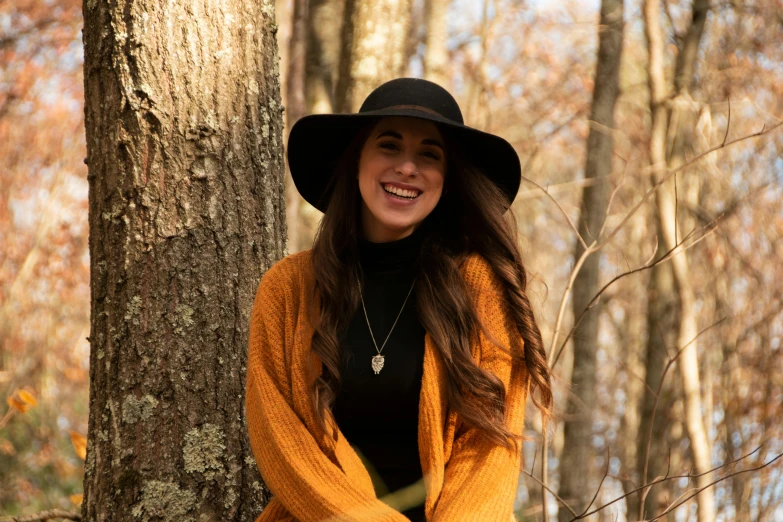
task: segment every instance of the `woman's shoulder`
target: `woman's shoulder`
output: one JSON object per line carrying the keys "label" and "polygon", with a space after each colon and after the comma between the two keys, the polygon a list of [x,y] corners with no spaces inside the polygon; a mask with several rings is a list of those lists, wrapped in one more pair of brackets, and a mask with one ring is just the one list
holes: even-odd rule
{"label": "woman's shoulder", "polygon": [[495,273],[491,264],[486,257],[477,252],[470,252],[464,259],[461,264],[461,272],[470,291],[477,293],[490,290],[498,290],[500,287],[500,280]]}
{"label": "woman's shoulder", "polygon": [[310,270],[311,249],[302,251],[287,255],[272,264],[268,270],[264,273],[259,284],[259,291],[270,291],[276,293],[286,290],[292,290],[296,288],[307,275]]}

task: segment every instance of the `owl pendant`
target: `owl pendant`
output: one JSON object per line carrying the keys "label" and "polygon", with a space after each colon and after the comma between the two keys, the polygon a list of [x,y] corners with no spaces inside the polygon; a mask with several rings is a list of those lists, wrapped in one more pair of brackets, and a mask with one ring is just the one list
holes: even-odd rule
{"label": "owl pendant", "polygon": [[384,356],[380,355],[375,355],[372,359],[372,369],[374,370],[375,374],[379,374],[384,365]]}

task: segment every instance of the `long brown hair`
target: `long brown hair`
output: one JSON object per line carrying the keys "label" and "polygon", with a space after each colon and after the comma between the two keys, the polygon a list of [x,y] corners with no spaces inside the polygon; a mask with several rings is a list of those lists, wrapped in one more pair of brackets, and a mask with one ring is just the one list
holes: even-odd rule
{"label": "long brown hair", "polygon": [[[509,448],[521,441],[521,434],[510,433],[505,426],[505,388],[497,377],[479,367],[472,359],[470,345],[480,325],[460,269],[462,262],[472,253],[478,253],[485,258],[503,285],[508,303],[524,343],[524,360],[531,383],[531,393],[538,389],[540,400],[532,397],[545,421],[551,416],[552,395],[549,369],[540,333],[526,293],[527,276],[517,244],[517,225],[510,208],[505,217],[501,209],[506,200],[500,189],[475,167],[459,146],[452,146],[456,141],[449,128],[440,127],[447,153],[444,193],[435,208],[420,226],[430,227],[422,247],[417,285],[414,293],[421,323],[440,351],[447,373],[449,406],[467,426],[480,427],[491,440]],[[326,431],[324,408],[331,409],[342,384],[338,335],[348,324],[358,308],[360,299],[357,278],[361,278],[361,267],[358,261],[358,240],[360,232],[360,195],[356,181],[360,152],[377,119],[369,120],[360,128],[334,164],[325,166],[335,172],[325,195],[329,204],[315,236],[312,253],[315,282],[313,291],[321,293],[311,346],[323,363],[321,376],[314,382],[311,395],[319,424]]]}

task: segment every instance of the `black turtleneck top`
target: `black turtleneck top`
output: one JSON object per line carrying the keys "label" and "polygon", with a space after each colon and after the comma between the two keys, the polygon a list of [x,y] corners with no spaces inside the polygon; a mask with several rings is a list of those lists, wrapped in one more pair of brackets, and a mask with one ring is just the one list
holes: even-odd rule
{"label": "black turtleneck top", "polygon": [[[422,473],[418,448],[418,411],[423,365],[425,331],[418,319],[414,288],[401,312],[402,306],[417,274],[419,253],[426,233],[424,226],[420,226],[411,234],[401,239],[384,243],[376,243],[363,239],[359,240],[360,261],[364,272],[363,297],[372,332],[380,350],[398,314],[399,318],[381,353],[384,357],[384,366],[377,375],[372,368],[372,357],[377,354],[361,304],[346,330],[340,334],[342,387],[338,394],[333,410],[334,417],[349,443],[357,449],[374,468],[377,475],[374,479],[376,494],[380,496],[407,486],[421,479]],[[402,512],[412,521],[425,521],[423,505]]]}

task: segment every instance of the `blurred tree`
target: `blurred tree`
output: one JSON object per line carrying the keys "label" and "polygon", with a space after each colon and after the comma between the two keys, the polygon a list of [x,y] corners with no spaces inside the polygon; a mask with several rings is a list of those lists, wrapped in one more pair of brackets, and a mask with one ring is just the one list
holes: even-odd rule
{"label": "blurred tree", "polygon": [[306,92],[307,113],[312,114],[328,113],[335,112],[335,87],[339,62],[341,26],[343,19],[344,2],[340,0],[310,0],[307,21],[307,29]]}
{"label": "blurred tree", "polygon": [[403,75],[407,69],[407,46],[411,20],[412,0],[346,0],[343,16],[339,77],[336,90],[336,112],[356,112],[367,95],[381,83]]}
{"label": "blurred tree", "polygon": [[[684,163],[684,135],[690,132],[695,122],[691,108],[679,109],[683,105],[688,105],[694,75],[696,58],[709,8],[709,0],[693,0],[691,21],[685,35],[681,38],[675,67],[673,90],[667,86],[664,70],[664,41],[660,22],[661,14],[660,0],[644,0],[644,15],[649,54],[648,64],[651,114],[650,161],[655,173],[655,182],[661,180],[669,168],[676,168]],[[713,479],[707,472],[712,468],[711,448],[703,416],[699,369],[697,356],[698,332],[696,303],[686,251],[672,257],[671,264],[679,325],[674,350],[682,351],[677,361],[683,394],[684,418],[690,441],[690,450],[695,472],[699,474],[695,482],[699,488],[707,488],[697,497],[699,522],[714,522],[715,516],[714,490],[707,487]],[[671,176],[656,193],[657,213],[661,244],[666,251],[673,250],[682,237],[678,229],[676,176]],[[673,144],[666,148],[670,135],[674,136]],[[670,92],[675,93],[670,101]]]}
{"label": "blurred tree", "polygon": [[138,521],[167,520],[253,520],[267,499],[247,438],[243,407],[248,318],[261,274],[283,255],[286,239],[283,192],[282,119],[273,1],[212,3],[199,1],[162,7],[158,3],[145,0],[132,3],[84,2],[84,76],[89,200],[91,291],[90,411],[83,510],[85,520]]}
{"label": "blurred tree", "polygon": [[[599,251],[587,256],[574,282],[572,306],[575,320],[582,318],[573,334],[573,364],[571,398],[567,403],[567,414],[564,430],[564,444],[561,457],[560,496],[573,504],[577,511],[586,507],[592,498],[593,451],[591,438],[597,379],[596,358],[598,347],[598,328],[601,306],[595,305],[582,315],[603,284],[599,280],[599,264],[603,252]],[[593,241],[598,241],[607,212],[609,189],[608,180],[612,173],[612,167],[615,125],[614,112],[619,90],[619,77],[624,29],[624,0],[601,0],[598,53],[590,118],[591,125],[588,137],[584,178],[597,181],[584,188],[578,229],[581,240],[576,241],[574,258],[578,260]],[[565,522],[572,516],[564,509],[559,509],[559,521]]]}
{"label": "blurred tree", "polygon": [[[647,311],[649,293],[640,292],[635,288],[628,288],[623,291],[624,304],[623,311],[618,322],[620,356],[625,368],[625,379],[623,391],[626,396],[626,407],[622,416],[620,432],[620,457],[622,461],[621,476],[627,478],[620,483],[625,493],[631,493],[626,499],[626,511],[628,520],[634,520],[638,512],[639,495],[630,492],[636,488],[638,483],[636,469],[639,456],[638,440],[642,418],[641,404],[644,394],[646,373],[643,359],[645,342]],[[650,220],[647,212],[637,212],[630,226],[629,256],[635,259],[644,259],[647,246],[645,242],[646,223]],[[657,426],[663,425],[660,414],[657,418]],[[638,200],[643,194],[636,194]]]}
{"label": "blurred tree", "polygon": [[447,46],[447,12],[450,0],[425,0],[425,14],[426,36],[425,42],[426,48],[423,65],[425,78],[429,80],[444,86],[448,86],[447,69],[449,56]]}
{"label": "blurred tree", "polygon": [[[307,32],[308,26],[308,0],[293,0],[289,45],[285,105],[285,144],[291,128],[296,121],[306,114],[305,96]],[[285,195],[288,230],[287,251],[293,253],[300,250],[300,233],[299,218],[301,198],[291,177],[286,156]]]}

